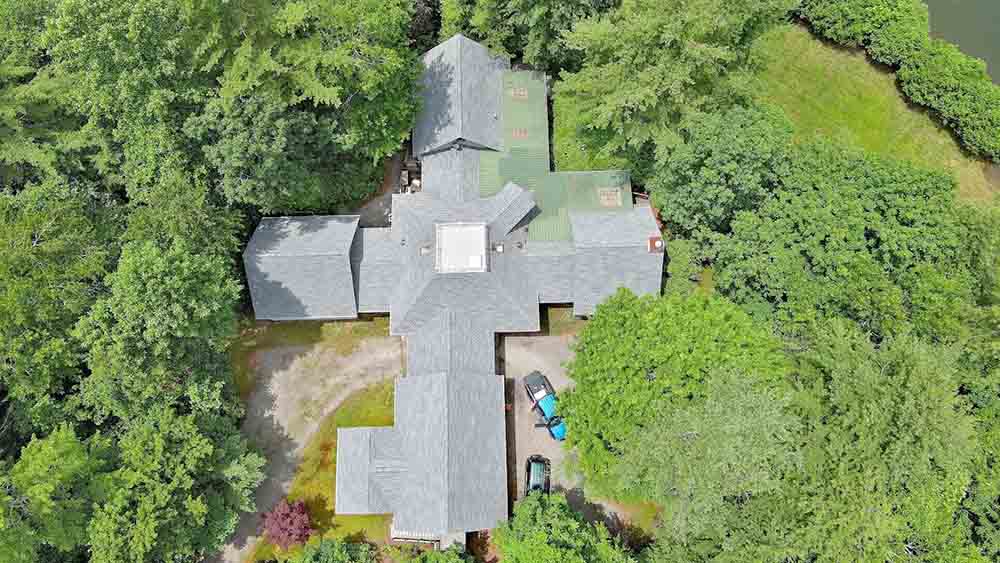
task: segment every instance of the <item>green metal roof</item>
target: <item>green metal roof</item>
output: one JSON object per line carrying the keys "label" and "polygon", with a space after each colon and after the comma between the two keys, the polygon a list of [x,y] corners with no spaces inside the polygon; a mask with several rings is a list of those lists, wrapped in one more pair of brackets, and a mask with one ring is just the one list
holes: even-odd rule
{"label": "green metal roof", "polygon": [[632,207],[630,176],[625,171],[575,172],[552,173],[549,152],[549,127],[546,85],[544,75],[533,71],[506,71],[503,76],[503,91],[501,104],[503,137],[506,152],[482,151],[480,158],[480,193],[483,198],[497,194],[509,181],[533,191],[540,214],[532,220],[528,231],[529,240],[542,241],[569,241],[572,236],[568,213],[572,209],[610,210],[616,208],[627,209]]}

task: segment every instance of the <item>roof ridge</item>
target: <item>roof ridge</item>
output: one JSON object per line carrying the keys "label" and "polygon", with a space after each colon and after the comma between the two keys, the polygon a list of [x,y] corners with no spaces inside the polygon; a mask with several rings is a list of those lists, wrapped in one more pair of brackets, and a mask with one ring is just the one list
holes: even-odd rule
{"label": "roof ridge", "polygon": [[463,128],[465,100],[464,99],[464,90],[462,79],[462,73],[464,54],[464,42],[460,39],[465,37],[459,33],[456,35],[460,38],[457,42],[456,73],[458,92],[458,110],[457,115],[459,138],[455,141],[460,145],[463,138],[461,134],[464,130]]}
{"label": "roof ridge", "polygon": [[330,256],[351,256],[351,251],[346,253],[329,251],[330,252],[312,252],[292,253],[270,252],[254,253],[253,256],[269,256],[292,257]]}
{"label": "roof ridge", "polygon": [[[450,533],[452,524],[451,517],[451,495],[446,492],[450,490],[451,484],[450,479],[451,475],[450,464],[451,418],[452,414],[449,406],[451,402],[451,379],[448,375],[451,373],[450,358],[449,359],[449,370],[445,371],[443,376],[445,381],[445,393],[444,408],[445,412],[444,453],[444,477],[446,494],[444,494],[444,523],[445,533]],[[451,317],[454,313],[450,311],[448,317]],[[450,319],[447,321],[450,329]],[[451,344],[449,341],[449,349]]]}

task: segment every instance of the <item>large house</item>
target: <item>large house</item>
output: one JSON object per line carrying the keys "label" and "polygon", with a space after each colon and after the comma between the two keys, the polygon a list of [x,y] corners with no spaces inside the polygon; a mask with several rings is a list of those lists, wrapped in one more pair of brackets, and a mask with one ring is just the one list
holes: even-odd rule
{"label": "large house", "polygon": [[335,511],[340,514],[392,514],[392,538],[449,544],[464,541],[465,532],[494,528],[506,519],[508,503],[503,383],[495,364],[497,334],[540,331],[540,304],[572,304],[576,316],[592,315],[597,304],[623,286],[639,294],[660,291],[664,246],[650,207],[634,204],[627,172],[551,172],[546,79],[537,72],[512,70],[508,60],[492,56],[485,47],[458,34],[424,55],[423,105],[413,132],[413,151],[423,167],[421,191],[392,195],[390,228],[359,228],[358,216],[269,217],[260,223],[243,257],[258,320],[349,319],[368,313],[390,314],[390,333],[405,339],[406,373],[395,385],[395,426],[338,430]]}

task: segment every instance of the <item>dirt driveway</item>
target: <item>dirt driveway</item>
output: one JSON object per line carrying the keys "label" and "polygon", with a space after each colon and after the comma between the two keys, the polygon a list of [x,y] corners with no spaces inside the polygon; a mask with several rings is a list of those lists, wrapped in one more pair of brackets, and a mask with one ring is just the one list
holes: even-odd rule
{"label": "dirt driveway", "polygon": [[[251,363],[255,373],[256,385],[248,400],[246,417],[242,429],[246,437],[264,452],[267,459],[264,481],[257,490],[256,499],[259,511],[267,511],[287,493],[304,448],[324,417],[338,407],[350,394],[372,384],[402,374],[402,346],[399,338],[381,336],[363,339],[348,355],[341,354],[333,347],[318,343],[312,345],[272,346],[253,354]],[[243,516],[231,541],[214,561],[229,563],[241,563],[254,545],[260,518],[259,512]]]}
{"label": "dirt driveway", "polygon": [[551,485],[553,490],[564,492],[571,506],[582,513],[588,521],[604,523],[612,533],[626,532],[630,518],[624,508],[614,503],[584,497],[582,476],[567,471],[567,453],[562,444],[552,439],[545,428],[535,428],[537,417],[531,409],[531,402],[523,389],[523,377],[536,370],[545,375],[558,393],[572,387],[573,383],[566,374],[564,364],[573,357],[570,348],[573,336],[504,336],[503,368],[514,398],[513,419],[513,432],[508,434],[514,445],[513,470],[516,476],[516,490],[511,492],[516,500],[524,496],[525,466],[528,456],[540,454],[551,461]]}

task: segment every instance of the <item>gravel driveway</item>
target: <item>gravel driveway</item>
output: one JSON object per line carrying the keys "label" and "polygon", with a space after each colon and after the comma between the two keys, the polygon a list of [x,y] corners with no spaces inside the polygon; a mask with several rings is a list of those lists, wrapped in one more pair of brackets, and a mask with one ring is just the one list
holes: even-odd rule
{"label": "gravel driveway", "polygon": [[557,394],[572,387],[573,381],[567,376],[564,364],[572,358],[570,347],[574,336],[504,336],[503,368],[513,399],[513,432],[508,431],[508,440],[514,443],[513,467],[507,468],[515,474],[516,489],[510,492],[515,501],[523,496],[525,482],[525,464],[530,455],[541,455],[551,461],[551,490],[565,493],[571,506],[582,513],[587,521],[604,523],[612,533],[625,533],[629,517],[624,508],[612,502],[584,497],[582,474],[570,474],[565,463],[569,454],[561,443],[553,440],[545,428],[536,428],[537,416],[531,409],[531,403],[523,387],[523,377],[536,370],[547,376]]}

